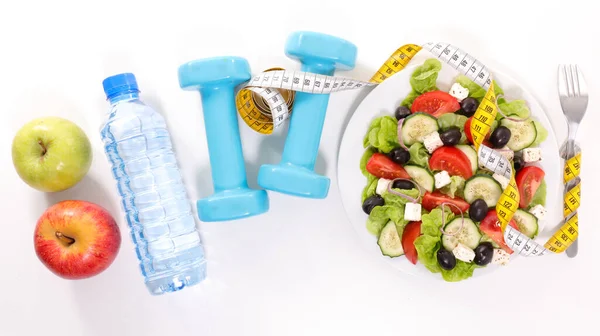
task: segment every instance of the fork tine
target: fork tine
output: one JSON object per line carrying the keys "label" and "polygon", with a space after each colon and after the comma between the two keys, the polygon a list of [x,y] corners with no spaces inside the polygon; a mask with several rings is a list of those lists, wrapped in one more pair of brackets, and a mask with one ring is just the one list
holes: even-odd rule
{"label": "fork tine", "polygon": [[587,96],[587,88],[585,80],[582,73],[579,68],[577,64],[575,67],[580,93],[580,95],[585,96]]}
{"label": "fork tine", "polygon": [[558,87],[559,95],[563,96],[567,96],[568,94],[567,82],[565,72],[566,74],[564,65],[560,64],[558,68]]}
{"label": "fork tine", "polygon": [[573,78],[574,93],[577,97],[581,96],[579,81],[579,77],[578,76],[579,74],[577,70],[577,66],[576,64],[574,65],[570,65],[571,74]]}
{"label": "fork tine", "polygon": [[573,77],[572,68],[570,64],[568,67],[565,67],[566,73],[567,82],[568,92],[568,96],[570,97],[574,97],[575,95],[573,81]]}

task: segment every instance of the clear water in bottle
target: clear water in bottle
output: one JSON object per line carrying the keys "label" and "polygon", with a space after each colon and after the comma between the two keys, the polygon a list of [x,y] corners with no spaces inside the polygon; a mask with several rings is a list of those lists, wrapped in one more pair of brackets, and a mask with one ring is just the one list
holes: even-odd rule
{"label": "clear water in bottle", "polygon": [[138,87],[135,76],[129,72],[106,78],[103,82],[104,91],[110,106],[105,122],[101,129],[105,152],[111,164],[112,172],[130,230],[131,237],[135,245],[141,271],[149,291],[155,295],[176,291],[201,282],[206,276],[206,260],[192,210],[177,162],[165,120],[160,114],[140,100]]}

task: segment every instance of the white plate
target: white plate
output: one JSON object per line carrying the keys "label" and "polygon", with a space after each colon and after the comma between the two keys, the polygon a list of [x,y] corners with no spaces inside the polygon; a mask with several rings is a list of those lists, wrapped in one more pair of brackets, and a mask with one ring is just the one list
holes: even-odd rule
{"label": "white plate", "polygon": [[[361,208],[361,195],[367,181],[359,169],[360,159],[365,150],[362,145],[363,138],[373,118],[384,115],[393,115],[395,109],[411,90],[409,79],[415,67],[420,66],[425,58],[434,57],[423,49],[407,68],[389,78],[371,91],[361,103],[350,120],[344,133],[339,152],[337,178],[343,204],[350,221],[367,251],[373,257],[383,260],[396,269],[408,274],[431,277],[442,279],[440,274],[432,274],[422,264],[413,265],[405,257],[391,258],[382,255],[374,236],[367,231],[366,222],[368,217]],[[521,88],[509,76],[492,70],[495,79],[505,92],[505,96],[508,100],[519,99],[526,100],[534,117],[544,125],[548,131],[548,137],[541,146],[543,153],[543,160],[541,164],[546,174],[547,190],[546,207],[548,211],[543,230],[536,241],[544,243],[559,226],[562,214],[562,176],[562,161],[558,155],[558,146],[551,124],[541,106],[532,95]],[[442,62],[443,66],[438,76],[437,85],[441,90],[448,91],[459,72]],[[490,265],[485,268],[475,270],[473,277],[487,274],[502,267]],[[515,253],[510,263],[518,262]]]}

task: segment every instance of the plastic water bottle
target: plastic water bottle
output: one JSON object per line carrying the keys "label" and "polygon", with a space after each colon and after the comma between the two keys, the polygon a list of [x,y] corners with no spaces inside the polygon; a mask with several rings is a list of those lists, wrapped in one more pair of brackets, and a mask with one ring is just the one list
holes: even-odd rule
{"label": "plastic water bottle", "polygon": [[177,291],[200,282],[206,277],[206,260],[192,210],[177,162],[165,120],[161,115],[140,100],[138,86],[135,76],[129,72],[106,78],[103,82],[104,91],[110,106],[105,122],[101,129],[105,152],[112,166],[112,174],[115,179],[137,254],[142,274],[148,289],[154,295]]}

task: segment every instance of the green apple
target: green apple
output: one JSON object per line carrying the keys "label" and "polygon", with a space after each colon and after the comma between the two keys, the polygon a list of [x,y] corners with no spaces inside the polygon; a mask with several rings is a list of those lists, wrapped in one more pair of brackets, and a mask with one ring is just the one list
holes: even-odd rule
{"label": "green apple", "polygon": [[41,117],[33,120],[24,125],[15,135],[12,145],[12,156],[13,164],[20,178],[31,187],[44,192],[55,192],[68,189],[79,183],[89,170],[93,156],[90,142],[84,131],[76,124],[68,120],[57,117]]}

